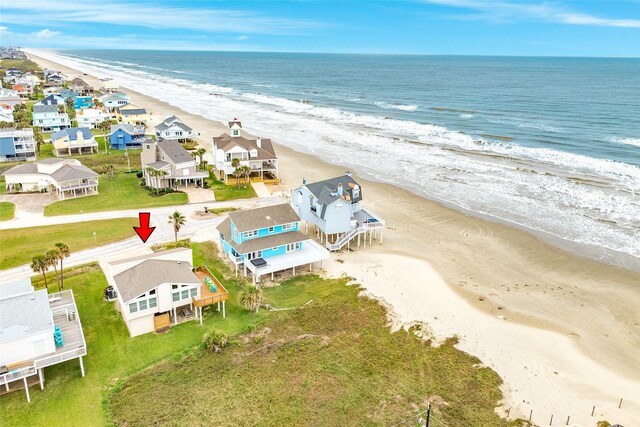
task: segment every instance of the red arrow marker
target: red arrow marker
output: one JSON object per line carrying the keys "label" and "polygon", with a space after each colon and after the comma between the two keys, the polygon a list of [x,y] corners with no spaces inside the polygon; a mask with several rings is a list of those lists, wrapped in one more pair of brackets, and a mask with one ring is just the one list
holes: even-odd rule
{"label": "red arrow marker", "polygon": [[157,227],[149,227],[150,219],[150,212],[139,212],[140,227],[133,227],[133,228],[144,243],[146,242],[155,229]]}

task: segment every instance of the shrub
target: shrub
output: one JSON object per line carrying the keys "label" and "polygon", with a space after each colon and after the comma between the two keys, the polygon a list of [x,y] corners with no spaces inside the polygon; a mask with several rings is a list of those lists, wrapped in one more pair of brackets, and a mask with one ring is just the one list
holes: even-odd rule
{"label": "shrub", "polygon": [[204,334],[203,339],[203,343],[206,349],[217,353],[222,351],[223,348],[227,346],[228,342],[228,336],[224,332],[214,328]]}
{"label": "shrub", "polygon": [[141,171],[140,171],[136,172],[137,179],[138,178],[143,178],[143,172]]}

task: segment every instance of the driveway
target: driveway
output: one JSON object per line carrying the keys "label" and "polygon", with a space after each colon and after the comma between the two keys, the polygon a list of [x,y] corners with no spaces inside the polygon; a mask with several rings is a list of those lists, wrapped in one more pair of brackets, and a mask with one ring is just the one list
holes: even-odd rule
{"label": "driveway", "polygon": [[59,196],[54,193],[29,193],[27,194],[10,194],[0,195],[0,201],[9,202],[14,203],[16,207],[15,212],[15,219],[26,220],[34,218],[39,218],[43,216],[44,206],[60,200]]}
{"label": "driveway", "polygon": [[206,189],[199,187],[193,186],[179,189],[188,194],[189,204],[215,201],[215,197],[214,192],[210,189]]}

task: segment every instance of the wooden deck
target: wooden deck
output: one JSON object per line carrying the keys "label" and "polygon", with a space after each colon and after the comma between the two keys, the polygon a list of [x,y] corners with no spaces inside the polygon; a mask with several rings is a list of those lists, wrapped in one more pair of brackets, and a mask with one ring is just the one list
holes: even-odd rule
{"label": "wooden deck", "polygon": [[[201,266],[196,269],[195,273],[202,283],[200,291],[200,298],[193,298],[193,302],[194,306],[199,308],[221,302],[227,300],[229,296],[228,292],[215,276],[205,267],[205,266]],[[207,277],[211,278],[211,279],[218,289],[214,292],[211,292],[209,288],[204,282]]]}

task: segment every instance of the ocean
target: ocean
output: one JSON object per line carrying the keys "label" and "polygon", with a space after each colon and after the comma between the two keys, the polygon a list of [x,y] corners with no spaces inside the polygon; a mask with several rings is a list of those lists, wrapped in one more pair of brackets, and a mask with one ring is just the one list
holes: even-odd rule
{"label": "ocean", "polygon": [[195,114],[221,121],[239,117],[248,131],[334,163],[350,167],[372,179],[387,182],[461,210],[525,229],[568,250],[640,271],[640,59],[425,56],[106,50],[62,50],[37,54],[100,77],[114,77],[123,86],[157,98]]}

